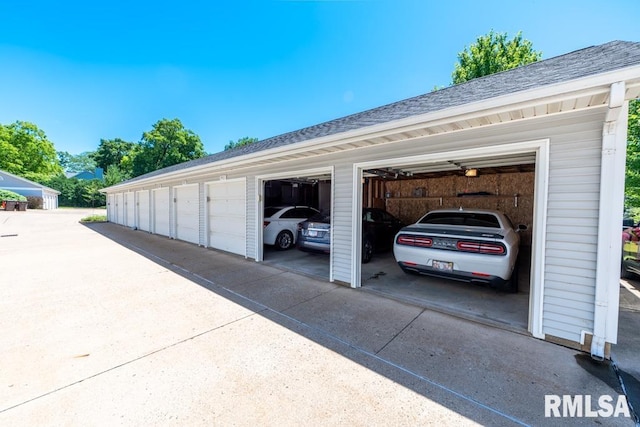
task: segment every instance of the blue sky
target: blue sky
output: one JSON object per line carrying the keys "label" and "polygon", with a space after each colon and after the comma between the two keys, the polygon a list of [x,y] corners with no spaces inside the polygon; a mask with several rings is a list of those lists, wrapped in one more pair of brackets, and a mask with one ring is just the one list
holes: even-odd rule
{"label": "blue sky", "polygon": [[76,154],[97,149],[100,139],[121,138],[135,143],[161,118],[179,118],[186,127],[200,136],[208,153],[220,152],[228,141],[247,136],[263,139],[427,92],[438,86],[448,86],[458,53],[491,29],[513,36],[519,31],[547,58],[611,40],[640,41],[639,0],[579,1],[522,0],[515,2],[486,1],[368,0],[355,1],[321,0],[156,1],[21,1],[0,2],[0,123],[7,125],[17,120],[33,122],[44,131],[58,150]]}

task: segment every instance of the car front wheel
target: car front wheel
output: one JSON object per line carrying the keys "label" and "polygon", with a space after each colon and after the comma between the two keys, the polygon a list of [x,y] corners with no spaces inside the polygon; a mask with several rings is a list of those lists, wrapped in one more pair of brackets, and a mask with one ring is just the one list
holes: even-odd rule
{"label": "car front wheel", "polygon": [[370,239],[365,237],[363,242],[362,255],[362,263],[367,263],[371,261],[373,254],[373,245]]}
{"label": "car front wheel", "polygon": [[276,248],[280,250],[285,250],[290,249],[293,245],[293,236],[291,232],[284,230],[286,231],[282,231],[277,235],[275,243]]}

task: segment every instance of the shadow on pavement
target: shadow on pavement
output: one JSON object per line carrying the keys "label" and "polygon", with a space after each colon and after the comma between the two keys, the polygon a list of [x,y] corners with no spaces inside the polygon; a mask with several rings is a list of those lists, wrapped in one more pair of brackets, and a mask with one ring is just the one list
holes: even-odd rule
{"label": "shadow on pavement", "polygon": [[[449,316],[365,292],[295,274],[237,256],[108,223],[84,224],[96,232],[201,286],[396,382],[481,425],[555,425],[559,420],[545,418],[544,395],[616,394],[622,392],[610,363],[595,363],[585,354],[540,340]],[[593,419],[562,419],[562,425],[593,425]],[[608,419],[616,425],[629,425],[629,419]]]}

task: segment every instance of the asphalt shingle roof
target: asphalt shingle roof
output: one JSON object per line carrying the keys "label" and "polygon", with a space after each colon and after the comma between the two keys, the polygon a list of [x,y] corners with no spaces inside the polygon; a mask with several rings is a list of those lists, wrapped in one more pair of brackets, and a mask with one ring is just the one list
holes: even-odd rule
{"label": "asphalt shingle roof", "polygon": [[168,167],[134,178],[129,183],[175,171],[228,159],[309,140],[428,113],[509,94],[616,70],[640,64],[640,42],[613,41],[602,45],[593,46],[510,70],[471,80],[467,82],[365,111],[273,137],[235,149],[224,151],[201,158]]}

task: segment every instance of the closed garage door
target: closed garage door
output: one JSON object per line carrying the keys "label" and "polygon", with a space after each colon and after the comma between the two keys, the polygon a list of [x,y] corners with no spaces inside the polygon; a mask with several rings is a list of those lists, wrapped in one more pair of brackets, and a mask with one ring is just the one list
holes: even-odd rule
{"label": "closed garage door", "polygon": [[175,226],[177,240],[178,239],[197,244],[199,243],[199,205],[198,184],[190,185],[175,187],[176,209]]}
{"label": "closed garage door", "polygon": [[107,218],[109,222],[116,222],[116,212],[115,195],[109,193],[108,197]]}
{"label": "closed garage door", "polygon": [[150,231],[149,214],[149,192],[150,191],[146,190],[136,192],[137,200],[137,219],[138,229],[146,231]]}
{"label": "closed garage door", "polygon": [[134,197],[135,193],[131,192],[125,193],[126,219],[125,225],[134,229],[135,225],[135,201]]}
{"label": "closed garage door", "polygon": [[169,188],[163,188],[159,189],[153,190],[153,205],[154,233],[166,236],[170,236],[170,197]]}
{"label": "closed garage door", "polygon": [[241,255],[246,256],[246,181],[244,180],[225,181],[209,184],[207,191],[209,198],[208,210],[209,220],[209,246],[215,248]]}
{"label": "closed garage door", "polygon": [[122,193],[118,193],[117,195],[116,193],[116,217],[115,221],[117,224],[124,225],[125,212],[124,197]]}

